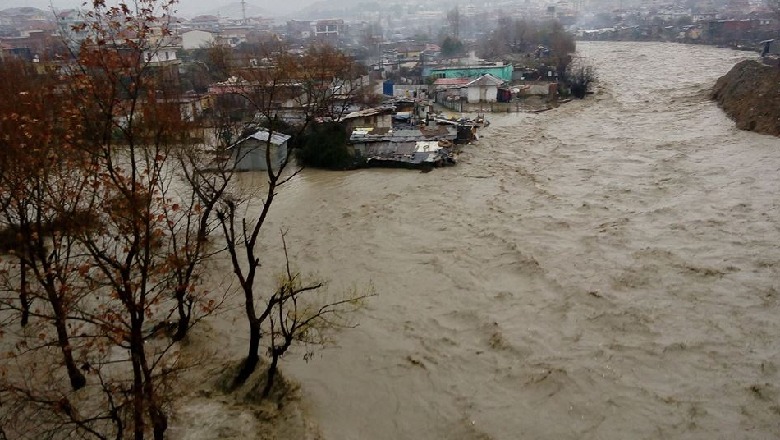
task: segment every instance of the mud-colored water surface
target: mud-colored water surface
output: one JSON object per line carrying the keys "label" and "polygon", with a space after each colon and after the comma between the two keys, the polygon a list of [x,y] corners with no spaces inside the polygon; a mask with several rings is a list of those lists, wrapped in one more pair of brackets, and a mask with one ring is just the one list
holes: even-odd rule
{"label": "mud-colored water surface", "polygon": [[[340,173],[308,170],[294,180],[274,205],[269,232],[285,226],[297,265],[331,279],[331,290],[372,282],[378,294],[357,317],[359,327],[338,334],[338,346],[320,352],[306,364],[297,351],[285,359],[283,370],[300,382],[306,409],[326,439],[762,439],[780,436],[780,139],[740,131],[706,96],[713,83],[746,54],[718,48],[666,44],[579,43],[580,56],[597,69],[600,81],[596,95],[541,114],[487,115],[492,123],[477,145],[468,147],[458,166],[426,173],[397,170],[368,170]],[[242,348],[241,332],[224,332],[221,339]]]}

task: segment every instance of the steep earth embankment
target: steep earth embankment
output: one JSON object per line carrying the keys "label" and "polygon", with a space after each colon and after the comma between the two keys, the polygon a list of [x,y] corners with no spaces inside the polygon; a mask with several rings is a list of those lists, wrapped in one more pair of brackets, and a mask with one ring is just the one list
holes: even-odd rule
{"label": "steep earth embankment", "polygon": [[780,68],[765,65],[757,61],[747,60],[737,64],[724,76],[719,79],[714,87],[712,97],[729,116],[734,119],[738,128],[776,136],[780,136]]}

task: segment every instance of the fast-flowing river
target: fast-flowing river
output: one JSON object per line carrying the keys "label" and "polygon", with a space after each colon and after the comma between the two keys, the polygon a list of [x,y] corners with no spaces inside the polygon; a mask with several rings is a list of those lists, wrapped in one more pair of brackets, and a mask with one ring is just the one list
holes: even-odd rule
{"label": "fast-flowing river", "polygon": [[596,69],[600,81],[593,96],[542,114],[487,115],[491,122],[477,145],[467,146],[458,166],[425,173],[401,170],[367,170],[343,173],[307,170],[285,189],[274,206],[269,231],[285,226],[297,265],[331,280],[331,292],[372,283],[378,295],[355,317],[360,326],[337,334],[337,346],[319,352],[308,364],[300,360],[300,350],[285,358],[283,370],[300,381],[310,417],[318,423],[325,439],[767,439],[780,436],[780,139],[741,131],[706,97],[715,80],[748,54],[705,46],[596,42],[578,44],[579,56]]}

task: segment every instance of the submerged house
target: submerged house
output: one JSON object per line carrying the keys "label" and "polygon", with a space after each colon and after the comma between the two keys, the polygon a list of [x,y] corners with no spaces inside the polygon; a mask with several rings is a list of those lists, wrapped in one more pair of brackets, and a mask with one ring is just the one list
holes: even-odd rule
{"label": "submerged house", "polygon": [[369,145],[365,151],[365,165],[370,166],[424,168],[455,164],[457,155],[451,149],[452,143],[445,140],[435,141],[418,141],[394,144],[380,143]]}
{"label": "submerged house", "polygon": [[341,118],[341,122],[344,124],[348,132],[357,127],[367,127],[388,128],[392,128],[392,116],[394,112],[393,107],[379,107],[377,108],[371,108],[352,112],[345,115]]}
{"label": "submerged house", "polygon": [[466,98],[467,94],[467,90],[465,87],[471,80],[464,78],[440,78],[435,80],[433,84],[434,90],[434,102],[441,104],[445,102],[460,101]]}
{"label": "submerged house", "polygon": [[357,128],[352,131],[349,142],[354,156],[364,161],[365,165],[376,166],[424,167],[455,163],[456,156],[452,148],[457,138],[457,128],[453,126],[421,126],[413,129],[365,128]]}
{"label": "submerged house", "polygon": [[235,164],[236,170],[241,171],[267,170],[266,152],[270,143],[270,161],[272,168],[278,168],[287,161],[288,151],[288,142],[291,136],[280,133],[272,133],[269,140],[269,132],[264,129],[260,129],[235,143],[229,148],[231,152],[231,159]]}
{"label": "submerged house", "polygon": [[498,101],[498,90],[505,82],[504,80],[488,73],[481,75],[475,79],[463,78],[440,78],[434,81],[435,97],[436,102],[441,103],[447,101],[457,101],[464,100],[470,103],[493,102]]}

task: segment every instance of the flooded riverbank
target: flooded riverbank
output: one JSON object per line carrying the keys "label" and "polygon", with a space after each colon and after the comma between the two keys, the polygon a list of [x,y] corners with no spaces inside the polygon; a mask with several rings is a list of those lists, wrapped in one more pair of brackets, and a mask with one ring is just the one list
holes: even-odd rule
{"label": "flooded riverbank", "polygon": [[[479,144],[467,148],[458,166],[428,173],[376,169],[342,173],[308,170],[295,179],[274,204],[268,232],[285,226],[297,265],[333,280],[331,290],[372,282],[378,294],[358,316],[359,327],[340,333],[337,346],[320,352],[307,364],[296,351],[284,359],[283,370],[300,382],[308,416],[317,422],[325,439],[401,439],[774,438],[780,435],[780,320],[780,195],[780,140],[739,130],[706,96],[713,83],[746,54],[710,47],[652,43],[593,43],[579,43],[580,55],[596,68],[600,81],[596,96],[541,114],[487,115],[492,125],[481,131]],[[240,333],[216,324],[219,341],[243,349]],[[242,175],[245,185],[252,186],[252,175]]]}

